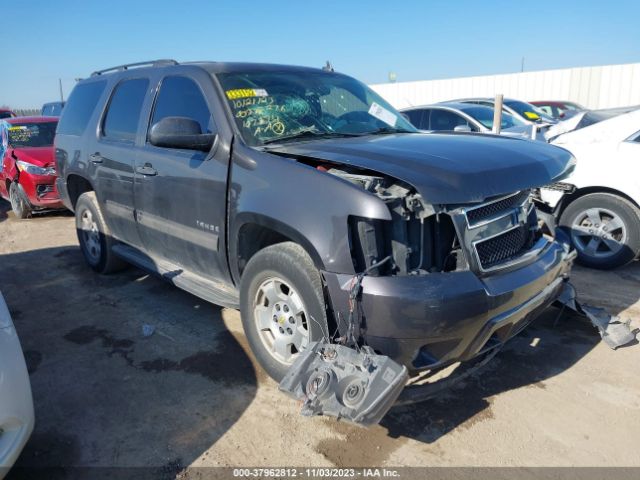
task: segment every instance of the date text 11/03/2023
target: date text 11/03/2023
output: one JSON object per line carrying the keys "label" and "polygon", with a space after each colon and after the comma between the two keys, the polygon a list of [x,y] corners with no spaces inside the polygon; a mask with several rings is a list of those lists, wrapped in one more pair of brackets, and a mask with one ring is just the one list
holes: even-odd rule
{"label": "date text 11/03/2023", "polygon": [[401,476],[399,471],[395,469],[381,468],[242,468],[233,470],[234,478],[400,478]]}

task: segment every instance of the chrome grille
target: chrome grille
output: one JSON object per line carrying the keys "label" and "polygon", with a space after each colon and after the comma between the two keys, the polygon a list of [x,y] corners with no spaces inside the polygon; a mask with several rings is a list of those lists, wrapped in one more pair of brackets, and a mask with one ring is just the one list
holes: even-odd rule
{"label": "chrome grille", "polygon": [[527,225],[519,225],[509,230],[490,238],[475,243],[475,247],[480,264],[483,270],[487,270],[494,266],[517,256],[524,250],[530,248],[530,241],[531,233]]}
{"label": "chrome grille", "polygon": [[471,227],[489,220],[504,213],[504,212],[520,206],[526,201],[530,194],[530,190],[523,190],[507,197],[504,197],[484,204],[480,206],[471,208],[466,210],[467,221]]}
{"label": "chrome grille", "polygon": [[536,213],[531,197],[531,190],[523,190],[510,195],[492,199],[484,203],[458,208],[453,216],[454,223],[471,269],[479,273],[485,273],[504,268],[509,268],[532,261],[545,247],[546,242],[540,235]]}

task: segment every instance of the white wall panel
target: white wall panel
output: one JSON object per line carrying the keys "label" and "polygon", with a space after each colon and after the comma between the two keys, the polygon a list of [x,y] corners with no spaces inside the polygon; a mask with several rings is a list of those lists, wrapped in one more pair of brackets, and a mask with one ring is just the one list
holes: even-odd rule
{"label": "white wall panel", "polygon": [[480,96],[493,96],[498,93],[502,93],[506,96],[525,100],[565,100],[578,102],[589,108],[608,108],[640,105],[640,63],[630,64],[588,67],[472,77],[438,80],[392,83],[372,85],[372,88],[398,108],[432,103],[460,98]]}

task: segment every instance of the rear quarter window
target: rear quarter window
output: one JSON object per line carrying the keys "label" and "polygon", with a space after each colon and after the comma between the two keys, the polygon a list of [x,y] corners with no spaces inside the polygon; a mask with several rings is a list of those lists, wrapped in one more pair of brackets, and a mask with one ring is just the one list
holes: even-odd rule
{"label": "rear quarter window", "polygon": [[98,101],[104,90],[106,85],[106,80],[81,84],[77,85],[72,92],[62,114],[58,127],[57,133],[65,135],[73,135],[77,136],[82,135],[85,130]]}

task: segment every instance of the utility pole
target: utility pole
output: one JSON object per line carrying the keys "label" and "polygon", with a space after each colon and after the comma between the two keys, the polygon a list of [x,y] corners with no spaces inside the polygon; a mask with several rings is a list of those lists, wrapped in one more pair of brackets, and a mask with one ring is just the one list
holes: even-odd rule
{"label": "utility pole", "polygon": [[524,72],[525,59],[524,55],[521,60],[521,72]]}
{"label": "utility pole", "polygon": [[60,100],[62,102],[64,102],[63,92],[62,87],[61,78],[59,78],[59,82]]}
{"label": "utility pole", "polygon": [[502,109],[503,103],[503,94],[496,94],[494,100],[494,115],[492,133],[496,134],[500,134],[501,130]]}

